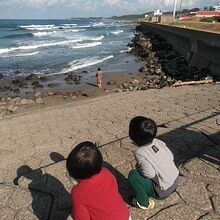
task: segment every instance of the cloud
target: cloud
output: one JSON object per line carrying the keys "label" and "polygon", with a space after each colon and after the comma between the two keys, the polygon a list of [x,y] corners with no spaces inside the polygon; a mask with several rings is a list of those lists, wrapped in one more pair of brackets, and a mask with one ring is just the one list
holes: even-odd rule
{"label": "cloud", "polygon": [[[7,14],[13,15],[13,11],[19,11],[24,14],[28,11],[31,16],[31,11],[35,12],[35,15],[39,14],[39,16],[45,15],[44,18],[48,15],[58,18],[60,17],[77,16],[106,16],[126,14],[139,14],[158,9],[160,9],[163,11],[172,10],[174,4],[174,0],[6,0],[0,0],[0,17],[3,17],[3,14]],[[186,8],[201,7],[207,5],[207,0],[182,0],[182,8]],[[210,5],[214,4],[216,0],[210,0],[208,4]],[[181,0],[177,0],[177,7],[178,9]]]}

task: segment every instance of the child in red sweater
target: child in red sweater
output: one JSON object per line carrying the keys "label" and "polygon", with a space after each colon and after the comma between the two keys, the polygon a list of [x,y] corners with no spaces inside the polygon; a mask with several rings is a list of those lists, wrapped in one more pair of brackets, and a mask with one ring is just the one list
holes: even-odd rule
{"label": "child in red sweater", "polygon": [[103,163],[103,159],[101,153],[97,147],[91,142],[82,142],[73,149],[69,155],[66,162],[66,166],[70,176],[77,180],[79,183],[73,188],[71,192],[72,208],[72,216],[74,220],[129,220],[129,212],[127,207],[119,193],[116,180],[112,174],[106,169],[102,167]]}

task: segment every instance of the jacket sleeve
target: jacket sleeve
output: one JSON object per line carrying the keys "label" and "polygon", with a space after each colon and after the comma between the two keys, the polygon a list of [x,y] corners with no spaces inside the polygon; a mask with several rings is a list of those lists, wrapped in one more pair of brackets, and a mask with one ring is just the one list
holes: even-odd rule
{"label": "jacket sleeve", "polygon": [[154,168],[152,166],[147,160],[147,159],[140,155],[141,154],[135,153],[134,156],[137,162],[137,168],[140,173],[144,176],[151,179],[155,177],[156,173]]}

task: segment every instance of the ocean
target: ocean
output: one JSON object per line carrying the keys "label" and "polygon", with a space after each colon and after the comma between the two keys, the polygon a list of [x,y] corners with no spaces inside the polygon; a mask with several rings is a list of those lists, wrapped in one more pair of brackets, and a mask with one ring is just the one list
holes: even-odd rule
{"label": "ocean", "polygon": [[[71,71],[79,71],[85,69],[88,71],[95,71],[98,65],[102,67],[118,63],[126,57],[129,49],[127,45],[132,39],[134,35],[131,29],[135,27],[134,24],[119,23],[113,20],[105,19],[71,19],[69,20],[0,20],[0,73],[7,76],[35,74],[45,75],[49,75],[65,73]],[[113,66],[112,71],[119,71],[117,65]]]}

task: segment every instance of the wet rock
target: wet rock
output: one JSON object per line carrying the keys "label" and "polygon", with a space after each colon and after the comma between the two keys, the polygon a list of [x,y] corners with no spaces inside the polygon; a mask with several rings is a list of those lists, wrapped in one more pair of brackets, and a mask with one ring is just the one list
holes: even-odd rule
{"label": "wet rock", "polygon": [[50,83],[49,82],[48,87],[53,88],[58,87],[62,84],[60,83]]}
{"label": "wet rock", "polygon": [[10,87],[5,85],[0,85],[0,92],[5,92],[10,90]]}
{"label": "wet rock", "polygon": [[44,76],[41,76],[39,79],[40,81],[45,82],[49,79],[48,78]]}
{"label": "wet rock", "polygon": [[35,81],[32,83],[33,89],[42,88],[43,88],[43,85],[38,82],[40,81]]}
{"label": "wet rock", "polygon": [[15,93],[20,93],[20,89],[19,88],[15,88],[11,90]]}
{"label": "wet rock", "polygon": [[139,72],[145,73],[148,72],[148,68],[143,66],[139,69]]}
{"label": "wet rock", "polygon": [[84,70],[83,69],[82,73],[88,73],[88,71]]}
{"label": "wet rock", "polygon": [[38,80],[38,76],[35,74],[31,74],[29,75],[24,79],[29,80],[33,81],[34,80]]}

